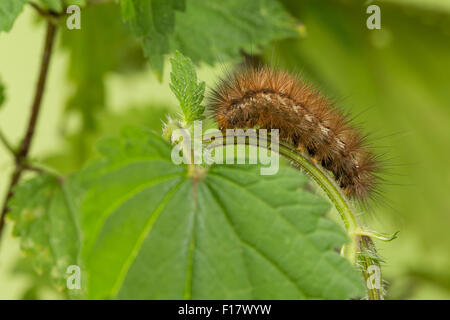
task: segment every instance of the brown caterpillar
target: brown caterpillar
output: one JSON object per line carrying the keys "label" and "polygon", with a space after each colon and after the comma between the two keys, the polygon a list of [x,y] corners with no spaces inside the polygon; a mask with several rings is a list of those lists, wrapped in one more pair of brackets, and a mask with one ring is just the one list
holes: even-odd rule
{"label": "brown caterpillar", "polygon": [[369,149],[366,136],[362,135],[356,127],[352,125],[347,115],[335,107],[331,101],[319,93],[317,89],[306,83],[301,79],[284,71],[279,71],[269,67],[252,67],[248,66],[240,69],[221,80],[218,86],[211,94],[208,105],[218,123],[219,129],[251,128],[257,126],[263,129],[279,129],[280,138],[309,153],[313,160],[332,172],[337,182],[348,196],[367,204],[367,199],[375,192],[379,178],[377,174],[379,165],[376,157]]}

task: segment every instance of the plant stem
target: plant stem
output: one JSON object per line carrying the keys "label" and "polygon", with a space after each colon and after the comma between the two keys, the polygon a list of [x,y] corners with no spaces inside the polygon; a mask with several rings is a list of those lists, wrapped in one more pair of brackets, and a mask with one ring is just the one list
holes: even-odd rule
{"label": "plant stem", "polygon": [[10,182],[1,212],[0,219],[0,236],[1,236],[5,221],[5,217],[9,211],[8,203],[12,196],[14,187],[18,184],[23,172],[26,168],[27,159],[35,131],[36,125],[41,108],[42,100],[44,94],[48,73],[49,66],[53,50],[57,30],[57,26],[50,21],[48,21],[44,48],[42,56],[38,81],[33,101],[31,107],[31,112],[25,134],[19,147],[16,153],[14,153],[15,161],[15,168],[11,176]]}
{"label": "plant stem", "polygon": [[350,244],[344,246],[342,251],[343,255],[349,259],[352,264],[356,263],[358,249],[357,232],[360,228],[356,217],[352,211],[352,207],[346,196],[342,193],[340,188],[335,182],[322,168],[318,166],[307,156],[297,152],[295,148],[288,145],[286,143],[280,142],[279,151],[280,149],[280,154],[291,160],[296,165],[305,171],[325,192],[334,205],[340,216],[349,235],[352,240]]}
{"label": "plant stem", "polygon": [[33,2],[28,2],[28,3],[38,14],[44,18],[49,22],[56,24],[59,22],[59,18],[65,14],[65,9],[64,11],[60,13],[49,10],[46,10],[40,7],[40,6]]}
{"label": "plant stem", "polygon": [[[373,286],[368,287],[367,283],[371,276],[368,272],[368,268],[374,265],[380,268],[379,261],[374,257],[370,257],[369,254],[375,254],[375,247],[370,237],[362,234],[364,229],[360,225],[354,212],[354,208],[349,200],[331,176],[321,167],[317,165],[309,156],[298,150],[294,146],[279,140],[278,153],[288,159],[296,167],[301,169],[313,179],[327,195],[332,202],[339,214],[350,239],[350,243],[343,246],[341,253],[344,256],[354,265],[360,267],[366,284],[368,300],[378,300],[382,299],[381,288],[377,288]],[[228,141],[228,136],[225,136],[220,139],[212,141],[208,139],[202,141],[215,147],[223,147],[223,141]],[[246,137],[244,145],[260,146],[255,138]],[[271,141],[267,140],[266,144],[268,149],[272,150],[271,145]],[[240,143],[235,141],[234,136],[230,136],[235,145]],[[257,139],[263,139],[259,135]]]}
{"label": "plant stem", "polygon": [[40,6],[35,3],[30,1],[31,2],[28,2],[29,5],[41,15],[44,16],[46,16],[50,14],[45,10],[40,7]]}

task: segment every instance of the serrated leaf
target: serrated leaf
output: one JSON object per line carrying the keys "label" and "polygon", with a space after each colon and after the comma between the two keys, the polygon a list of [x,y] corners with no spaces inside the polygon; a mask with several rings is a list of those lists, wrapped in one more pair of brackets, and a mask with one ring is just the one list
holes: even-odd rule
{"label": "serrated leaf", "polygon": [[95,130],[97,113],[106,108],[104,79],[109,72],[123,72],[131,70],[141,70],[145,62],[138,41],[130,35],[120,20],[121,13],[119,9],[114,3],[88,7],[81,15],[82,30],[69,30],[63,27],[62,38],[63,47],[69,52],[70,61],[68,75],[74,86],[74,93],[69,97],[66,107],[67,112],[77,112],[81,114],[84,129],[91,132]]}
{"label": "serrated leaf", "polygon": [[75,197],[67,195],[69,186],[64,186],[54,177],[43,175],[22,184],[14,190],[15,194],[9,204],[11,211],[9,217],[16,222],[13,234],[21,237],[21,248],[24,252],[32,257],[33,264],[37,272],[49,274],[60,289],[65,287],[66,268],[70,265],[79,265],[78,255],[79,251],[79,237],[76,222],[78,218],[74,216],[75,212],[71,209],[69,201]]}
{"label": "serrated leaf", "polygon": [[121,9],[122,17],[124,21],[129,21],[133,19],[134,19],[135,15],[133,0],[121,0]]}
{"label": "serrated leaf", "polygon": [[23,7],[29,0],[2,0],[0,3],[0,31],[6,31],[6,32],[10,31],[15,21],[18,16],[22,11]]}
{"label": "serrated leaf", "polygon": [[177,98],[179,102],[187,122],[198,120],[203,118],[203,114],[205,107],[201,105],[204,98],[205,86],[205,82],[198,83],[195,67],[190,59],[182,55],[180,52],[176,51],[174,56],[171,60],[172,67],[170,88]]}
{"label": "serrated leaf", "polygon": [[175,8],[172,0],[152,0],[151,5],[152,3],[152,14],[156,31],[162,34],[167,34],[173,32],[175,23]]}
{"label": "serrated leaf", "polygon": [[5,88],[3,84],[0,79],[0,108],[1,108],[5,100]]}
{"label": "serrated leaf", "polygon": [[[71,179],[87,182],[74,185],[84,185],[83,198],[76,201],[83,238],[81,254],[83,269],[87,276],[87,298],[150,299],[342,299],[363,295],[363,283],[355,268],[334,250],[347,241],[346,233],[337,224],[323,217],[329,206],[328,202],[302,189],[307,178],[290,168],[281,168],[277,176],[260,176],[258,166],[240,165],[213,166],[200,179],[187,178],[186,167],[174,165],[170,157],[172,146],[158,135],[139,128],[126,128],[121,138],[104,140],[99,147],[103,157]],[[55,201],[44,194],[33,196],[34,187],[25,192],[18,191],[19,204],[37,198],[46,203]],[[23,217],[18,217],[18,225],[22,224]],[[16,207],[15,212],[24,212]]]}
{"label": "serrated leaf", "polygon": [[174,31],[175,17],[175,10],[184,10],[184,1],[180,0],[123,0],[121,3],[123,19],[129,23],[133,31],[142,41],[142,45],[146,56],[159,78],[162,78],[163,66],[163,55],[169,52],[169,40],[168,36]]}
{"label": "serrated leaf", "polygon": [[446,1],[438,0],[384,0],[380,1],[381,4],[388,3],[393,3],[397,5],[402,5],[410,7],[412,7],[417,6],[415,7],[431,10],[442,11],[440,12],[450,13],[450,2]]}
{"label": "serrated leaf", "polygon": [[[88,192],[82,206],[83,227],[86,237],[84,252],[87,272],[91,275],[88,289],[90,298],[157,299],[291,299],[314,298],[338,299],[352,297],[363,294],[362,280],[348,261],[338,255],[334,249],[346,242],[346,235],[340,227],[322,217],[329,207],[327,202],[309,193],[297,189],[306,181],[300,174],[289,168],[280,169],[280,176],[270,177],[259,176],[258,166],[218,166],[211,168],[202,181],[194,181],[186,177],[185,168],[173,165],[169,159],[171,146],[158,136],[131,129],[122,140],[110,141],[102,146],[108,167]],[[297,185],[291,179],[287,189],[282,184],[294,175],[299,177]]]}

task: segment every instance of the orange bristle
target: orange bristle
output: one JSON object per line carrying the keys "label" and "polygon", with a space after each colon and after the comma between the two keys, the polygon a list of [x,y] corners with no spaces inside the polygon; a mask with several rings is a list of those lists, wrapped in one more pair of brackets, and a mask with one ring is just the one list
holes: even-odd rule
{"label": "orange bristle", "polygon": [[374,156],[366,145],[366,138],[350,122],[347,116],[335,107],[331,101],[319,93],[317,89],[306,83],[301,79],[286,72],[267,67],[252,67],[248,66],[238,70],[222,81],[212,94],[210,98],[209,107],[218,123],[219,129],[251,128],[257,126],[262,129],[279,129],[281,139],[293,144],[300,150],[304,150],[323,167],[333,173],[336,181],[348,196],[366,203],[368,198],[375,188],[378,182],[377,174],[378,164]]}

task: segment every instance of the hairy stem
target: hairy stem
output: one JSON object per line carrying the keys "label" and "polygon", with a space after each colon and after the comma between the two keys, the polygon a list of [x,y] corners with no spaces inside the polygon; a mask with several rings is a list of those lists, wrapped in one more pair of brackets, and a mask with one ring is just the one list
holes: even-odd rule
{"label": "hairy stem", "polygon": [[9,210],[8,203],[12,196],[14,187],[18,184],[23,172],[27,167],[27,159],[33,139],[38,118],[41,109],[42,99],[44,94],[48,73],[49,66],[53,50],[57,27],[54,23],[48,20],[44,48],[40,66],[40,71],[34,97],[31,107],[31,112],[24,136],[18,150],[14,153],[15,161],[15,167],[11,177],[0,216],[0,237],[4,226],[5,218]]}
{"label": "hairy stem", "polygon": [[[279,141],[278,153],[286,158],[297,168],[302,170],[312,178],[320,187],[324,191],[335,207],[339,214],[350,239],[350,243],[343,246],[341,253],[344,256],[354,265],[360,268],[366,284],[368,300],[378,300],[382,299],[382,289],[373,285],[367,286],[371,276],[369,272],[369,266],[376,266],[379,271],[379,277],[378,282],[381,283],[381,272],[379,260],[376,256],[376,249],[371,239],[360,224],[354,212],[355,210],[350,201],[342,191],[331,176],[321,167],[317,165],[309,156],[298,150],[293,146],[285,142]],[[224,136],[223,138],[212,141],[208,139],[204,140],[204,143],[209,144],[208,148],[223,147],[228,138],[236,145],[240,143],[234,140],[234,136]],[[261,147],[255,137],[246,137],[244,145],[257,146]],[[271,142],[267,139],[266,144],[268,149],[272,151]],[[258,139],[263,138],[259,135]]]}

